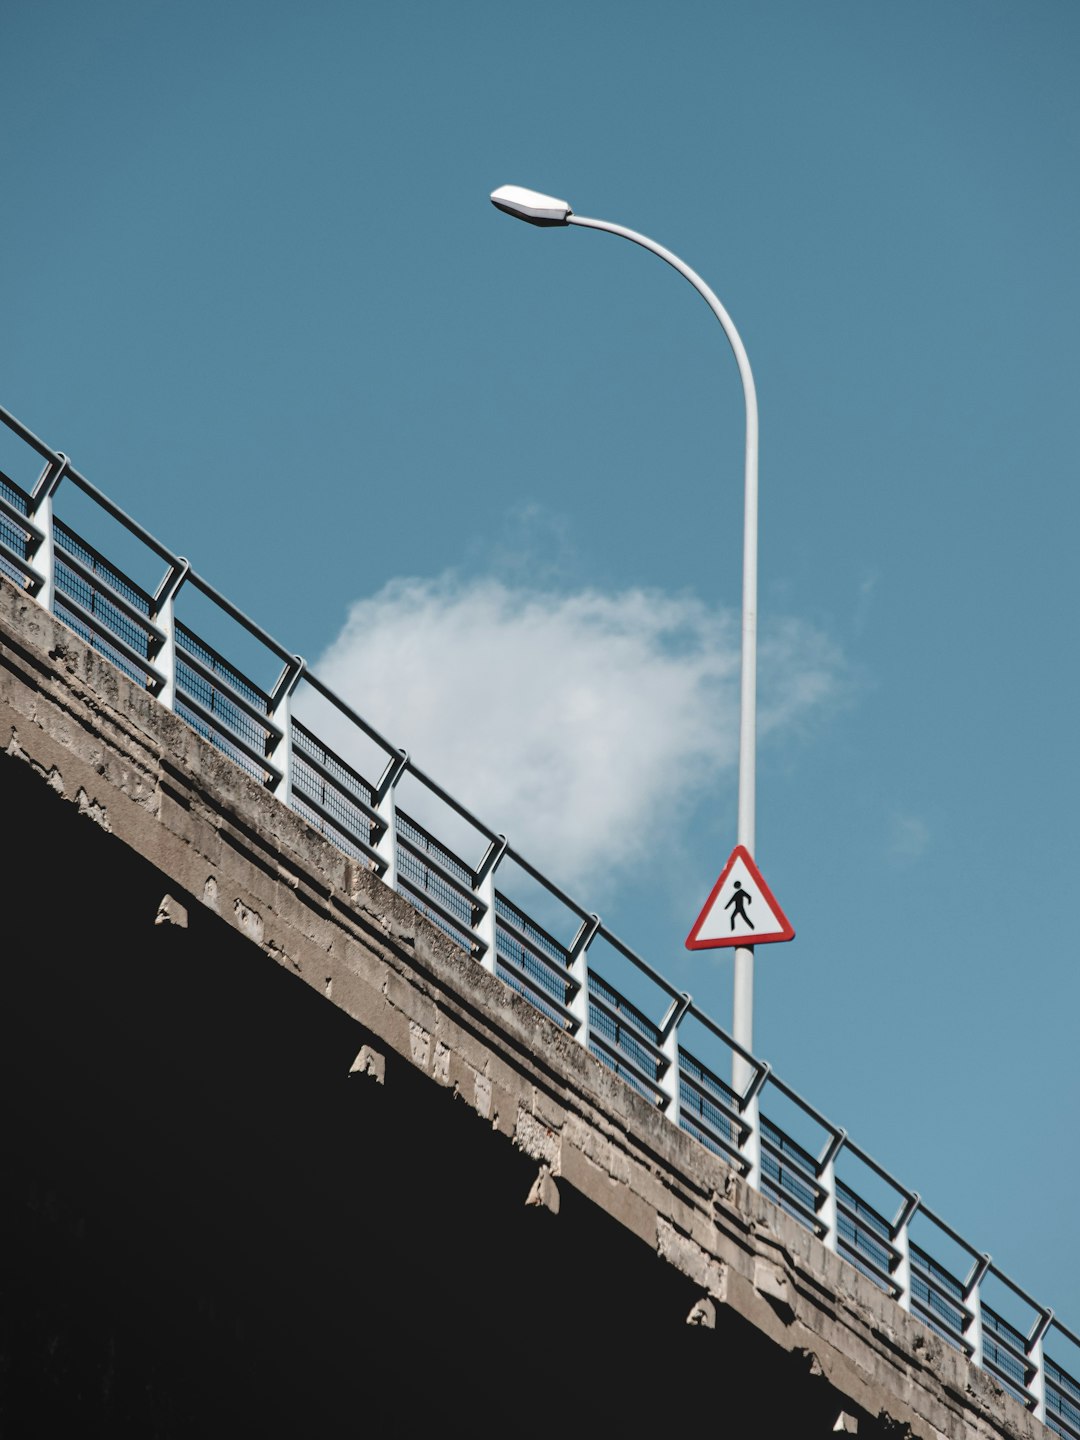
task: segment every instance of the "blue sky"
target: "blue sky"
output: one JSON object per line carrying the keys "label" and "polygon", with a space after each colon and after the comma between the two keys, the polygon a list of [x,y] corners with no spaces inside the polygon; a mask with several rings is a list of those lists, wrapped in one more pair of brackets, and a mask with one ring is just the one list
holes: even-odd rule
{"label": "blue sky", "polygon": [[1077,570],[1080,356],[1080,11],[1070,1],[579,3],[57,3],[8,7],[1,23],[0,155],[5,181],[0,402],[283,643],[343,688],[362,712],[715,1016],[730,1022],[730,959],[685,951],[682,942],[735,840],[734,722],[741,557],[742,392],[728,344],[699,296],[656,258],[610,235],[516,225],[487,202],[496,185],[522,183],[656,238],[700,272],[728,308],[749,352],[761,405],[761,704],[757,860],[798,935],[758,953],[755,1048],[786,1079],[1072,1328],[1080,1328],[1076,889]]}

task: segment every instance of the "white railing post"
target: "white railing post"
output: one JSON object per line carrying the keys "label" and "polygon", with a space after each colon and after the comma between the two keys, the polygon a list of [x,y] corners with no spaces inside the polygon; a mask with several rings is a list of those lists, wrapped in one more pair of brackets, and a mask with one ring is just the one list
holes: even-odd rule
{"label": "white railing post", "polygon": [[302,657],[296,655],[292,661],[287,663],[270,697],[268,717],[280,731],[280,738],[269,749],[267,759],[270,765],[280,771],[281,777],[273,791],[283,803],[291,807],[292,787],[292,748],[291,703],[292,697],[305,672],[306,666]]}
{"label": "white railing post", "polygon": [[660,1026],[661,1049],[666,1063],[659,1087],[666,1100],[664,1114],[678,1127],[680,1123],[681,1095],[678,1026],[692,1002],[689,994],[683,992],[680,996],[673,998],[668,1010]]}
{"label": "white railing post", "polygon": [[739,1151],[747,1165],[746,1180],[754,1190],[761,1191],[761,1149],[759,1095],[770,1073],[771,1068],[768,1063],[744,1059],[742,1064],[754,1067],[748,1087],[739,1098],[740,1113],[746,1133],[739,1143]]}
{"label": "white railing post", "polygon": [[180,556],[170,567],[155,596],[153,619],[163,635],[159,650],[150,657],[161,678],[161,684],[156,697],[167,709],[175,711],[176,697],[176,661],[175,598],[190,569],[190,563]]}
{"label": "white railing post", "polygon": [[971,1314],[966,1333],[968,1341],[972,1348],[970,1358],[972,1363],[982,1369],[984,1356],[983,1343],[983,1332],[980,1289],[982,1280],[991,1264],[990,1254],[984,1254],[977,1261],[964,1291],[963,1300]]}
{"label": "white railing post", "polygon": [[583,920],[568,950],[568,971],[576,989],[569,1008],[575,1023],[575,1038],[588,1051],[590,1043],[589,1007],[588,948],[601,926],[600,916],[593,914],[588,919]]}
{"label": "white railing post", "polygon": [[909,1226],[912,1218],[920,1204],[920,1195],[916,1192],[909,1192],[892,1230],[892,1239],[898,1254],[892,1274],[899,1291],[896,1300],[903,1310],[911,1312],[911,1274]]}
{"label": "white railing post", "polygon": [[67,469],[68,461],[66,456],[58,452],[55,459],[47,463],[37,481],[32,493],[29,517],[43,534],[42,541],[31,548],[28,563],[37,581],[36,600],[50,613],[54,613],[55,595],[55,555],[53,517],[53,497]]}
{"label": "white railing post", "polygon": [[827,1145],[818,1167],[818,1180],[824,1190],[818,1210],[818,1216],[824,1228],[822,1239],[827,1249],[838,1254],[838,1213],[836,1171],[835,1165],[836,1159],[847,1138],[846,1131],[842,1128],[834,1132]]}
{"label": "white railing post", "polygon": [[402,748],[389,761],[379,782],[375,796],[373,807],[383,823],[383,831],[374,848],[385,864],[381,878],[392,890],[397,888],[397,829],[395,791],[397,783],[408,764],[408,753]]}
{"label": "white railing post", "polygon": [[491,973],[495,974],[497,959],[497,925],[495,883],[495,874],[508,845],[506,837],[500,834],[490,842],[488,848],[475,873],[475,891],[481,912],[474,931],[482,949],[480,964]]}
{"label": "white railing post", "polygon": [[1046,1309],[1041,1312],[1026,1345],[1027,1354],[1033,1370],[1032,1382],[1029,1388],[1035,1402],[1034,1411],[1035,1418],[1045,1425],[1047,1418],[1047,1407],[1045,1365],[1043,1341],[1045,1334],[1053,1319],[1053,1309]]}

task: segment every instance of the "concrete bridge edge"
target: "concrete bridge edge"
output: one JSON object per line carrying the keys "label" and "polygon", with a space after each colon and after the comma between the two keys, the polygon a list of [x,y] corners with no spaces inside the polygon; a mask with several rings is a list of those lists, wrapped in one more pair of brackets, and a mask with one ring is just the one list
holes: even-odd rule
{"label": "concrete bridge edge", "polygon": [[360,1083],[379,1083],[390,1051],[448,1090],[535,1163],[535,1183],[523,1201],[557,1212],[564,1186],[587,1197],[694,1284],[700,1295],[686,1322],[709,1327],[719,1307],[730,1307],[783,1351],[796,1356],[889,1432],[929,1440],[1000,1436],[1028,1440],[1051,1433],[999,1386],[765,1197],[751,1190],[734,1170],[675,1126],[531,1005],[482,968],[363,864],[349,858],[7,580],[0,579],[0,752],[24,765],[86,818],[156,865],[163,879],[156,924],[183,925],[191,901],[216,913],[264,954],[353,1018],[369,1035],[352,1064]]}

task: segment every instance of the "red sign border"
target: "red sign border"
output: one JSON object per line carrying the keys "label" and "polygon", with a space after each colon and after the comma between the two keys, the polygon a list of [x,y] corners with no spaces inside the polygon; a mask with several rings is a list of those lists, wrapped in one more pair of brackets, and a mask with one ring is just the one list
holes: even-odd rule
{"label": "red sign border", "polygon": [[[745,846],[736,845],[685,941],[685,947],[692,950],[726,947],[752,948],[758,944],[788,941],[794,938],[795,932]],[[704,940],[696,938],[736,861],[741,860],[772,911],[780,920],[782,928],[778,931],[755,935],[751,938],[737,935]]]}

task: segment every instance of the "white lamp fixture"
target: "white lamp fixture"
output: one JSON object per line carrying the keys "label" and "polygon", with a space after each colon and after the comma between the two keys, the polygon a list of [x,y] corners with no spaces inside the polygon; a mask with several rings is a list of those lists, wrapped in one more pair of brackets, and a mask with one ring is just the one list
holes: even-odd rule
{"label": "white lamp fixture", "polygon": [[572,212],[566,202],[519,186],[507,185],[493,191],[490,197],[493,204],[503,212],[532,224],[542,226],[566,225]]}

